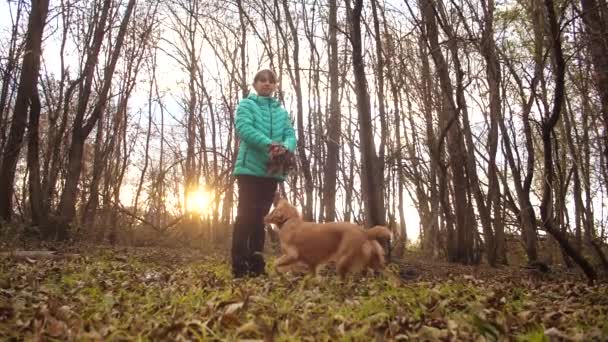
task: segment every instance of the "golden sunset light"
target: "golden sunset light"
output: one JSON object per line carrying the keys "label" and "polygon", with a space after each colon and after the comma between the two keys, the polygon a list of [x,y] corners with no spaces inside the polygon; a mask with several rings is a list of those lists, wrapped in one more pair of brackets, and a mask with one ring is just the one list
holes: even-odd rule
{"label": "golden sunset light", "polygon": [[195,213],[200,215],[204,215],[209,213],[209,209],[211,202],[212,195],[211,192],[202,187],[199,187],[188,192],[186,196],[186,207],[188,212]]}

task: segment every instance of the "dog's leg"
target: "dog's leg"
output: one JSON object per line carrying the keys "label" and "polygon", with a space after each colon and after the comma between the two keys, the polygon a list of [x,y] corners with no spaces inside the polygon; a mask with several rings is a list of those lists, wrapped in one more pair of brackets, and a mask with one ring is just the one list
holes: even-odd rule
{"label": "dog's leg", "polygon": [[315,279],[317,283],[321,284],[323,280],[323,276],[320,273],[321,268],[322,270],[322,265],[315,265],[315,266],[311,268],[311,272]]}
{"label": "dog's leg", "polygon": [[310,273],[310,269],[308,265],[304,263],[300,262],[297,262],[290,265],[283,266],[279,266],[278,269],[281,272],[287,272],[291,271],[292,273],[301,274],[305,274]]}
{"label": "dog's leg", "polygon": [[296,262],[297,261],[297,257],[292,255],[282,255],[275,263],[275,268],[286,267]]}
{"label": "dog's leg", "polygon": [[278,273],[281,267],[288,266],[298,261],[298,255],[296,250],[291,248],[286,248],[286,254],[283,255],[276,260],[275,265],[275,269]]}
{"label": "dog's leg", "polygon": [[276,271],[279,273],[285,273],[289,271],[290,269],[290,267],[288,266],[275,266]]}
{"label": "dog's leg", "polygon": [[336,264],[336,269],[339,276],[341,280],[345,280],[347,274],[351,271],[352,265],[352,255],[346,255],[342,257],[341,257]]}

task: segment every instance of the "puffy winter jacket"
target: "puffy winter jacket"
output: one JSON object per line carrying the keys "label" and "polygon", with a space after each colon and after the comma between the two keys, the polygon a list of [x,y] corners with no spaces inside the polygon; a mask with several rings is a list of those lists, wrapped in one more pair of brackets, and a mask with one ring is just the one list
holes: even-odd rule
{"label": "puffy winter jacket", "polygon": [[275,142],[282,143],[289,151],[294,152],[296,145],[295,133],[288,113],[275,98],[261,96],[251,93],[248,97],[240,101],[236,116],[236,131],[240,139],[240,145],[233,175],[250,175],[262,177],[271,177],[280,180],[284,179],[283,175],[277,174],[271,175],[267,174],[268,149],[271,143]]}

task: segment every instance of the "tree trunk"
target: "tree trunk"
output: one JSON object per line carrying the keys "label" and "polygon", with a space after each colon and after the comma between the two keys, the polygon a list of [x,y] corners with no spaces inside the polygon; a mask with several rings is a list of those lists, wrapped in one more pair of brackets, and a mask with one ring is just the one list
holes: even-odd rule
{"label": "tree trunk", "polygon": [[[601,0],[581,0],[583,12],[582,17],[587,36],[587,44],[591,57],[595,72],[594,78],[600,97],[600,108],[605,131],[608,130],[608,23],[608,13],[605,7],[605,2],[602,7]],[[603,152],[605,156],[604,160],[607,164],[604,166],[608,168],[608,136],[604,136],[604,145]],[[605,178],[604,182],[608,182]]]}
{"label": "tree trunk", "polygon": [[336,185],[339,149],[340,147],[341,125],[339,95],[338,55],[337,28],[337,0],[329,0],[329,70],[334,70],[329,75],[330,99],[329,117],[327,127],[328,136],[327,139],[327,158],[325,162],[324,202],[325,212],[324,217],[327,222],[335,221],[336,209]]}
{"label": "tree trunk", "polygon": [[499,173],[496,163],[496,157],[498,145],[498,121],[500,120],[501,102],[500,87],[501,79],[500,65],[496,54],[496,50],[494,34],[494,0],[488,0],[484,16],[485,20],[482,41],[482,52],[486,60],[486,71],[489,88],[490,116],[490,130],[488,136],[489,167],[488,174],[489,179],[487,199],[488,198],[487,207],[489,211],[493,210],[493,215],[489,214],[494,218],[492,222],[494,230],[494,252],[495,262],[499,264],[506,264],[504,257],[506,254],[503,222],[498,218],[500,210],[500,187],[497,174]]}
{"label": "tree trunk", "polygon": [[20,19],[23,12],[24,1],[20,0],[17,4],[17,8],[14,21],[15,23],[12,28],[8,54],[6,58],[6,63],[3,67],[1,79],[2,79],[2,87],[0,91],[0,157],[4,149],[6,136],[6,129],[8,126],[8,108],[7,104],[11,101],[9,95],[14,87],[13,79],[18,59],[19,51],[23,45],[17,45],[19,38],[19,25]]}
{"label": "tree trunk", "polygon": [[98,57],[102,41],[106,31],[105,27],[109,12],[110,2],[104,2],[104,6],[94,34],[93,45],[87,59],[84,72],[85,80],[83,91],[80,96],[72,133],[72,141],[69,152],[66,178],[64,190],[61,196],[59,207],[61,225],[56,233],[59,239],[66,239],[68,233],[67,228],[75,216],[75,209],[78,186],[82,168],[84,144],[86,139],[107,105],[107,99],[117,61],[121,50],[128,23],[135,4],[135,0],[129,0],[119,30],[109,64],[105,70],[103,84],[96,103],[88,120],[84,123],[84,115],[87,110],[95,68],[98,62]]}
{"label": "tree trunk", "polygon": [[522,104],[522,122],[525,139],[525,144],[527,155],[525,175],[523,175],[513,153],[514,144],[509,136],[510,132],[506,125],[507,118],[503,115],[499,118],[498,123],[503,139],[505,156],[511,172],[519,206],[518,214],[521,226],[521,232],[529,264],[538,260],[537,250],[536,217],[530,198],[531,186],[534,174],[535,158],[535,152],[530,121],[530,113],[536,98],[536,89],[544,66],[543,57],[543,31],[539,21],[543,16],[536,2],[532,2],[528,9],[531,13],[534,33],[534,72],[530,86],[531,90],[529,98],[525,96],[526,89],[510,61],[505,59],[506,65],[517,85]]}
{"label": "tree trunk", "polygon": [[345,203],[344,214],[344,221],[352,221],[352,207],[354,195],[354,172],[355,164],[354,157],[355,153],[354,142],[354,136],[352,128],[353,116],[352,109],[352,102],[350,96],[347,94],[348,122],[348,129],[347,127],[348,141],[342,140],[344,146],[344,142],[348,145],[349,155],[352,160],[347,163],[346,153],[346,149],[342,149],[342,163],[344,168],[348,167],[348,175],[344,169],[344,180],[345,194],[344,199]]}
{"label": "tree trunk", "polygon": [[247,60],[246,56],[247,48],[247,30],[246,32],[247,26],[245,22],[245,18],[246,14],[242,4],[242,0],[236,0],[237,5],[239,14],[240,28],[240,45],[239,43],[240,61],[241,62],[240,69],[241,73],[240,74],[241,78],[239,83],[241,90],[241,94],[242,98],[246,98],[248,96],[247,75],[246,71],[247,69]]}
{"label": "tree trunk", "polygon": [[30,205],[32,218],[32,224],[38,226],[42,226],[46,225],[48,214],[43,208],[43,195],[41,185],[39,154],[39,126],[41,107],[39,95],[37,88],[33,88],[33,93],[30,99],[30,108],[28,130],[28,144],[27,161],[29,172],[28,180],[29,184]]}
{"label": "tree trunk", "polygon": [[582,237],[584,217],[585,213],[584,206],[582,199],[582,189],[580,177],[580,172],[582,163],[581,162],[580,154],[575,146],[573,136],[576,130],[572,127],[571,120],[573,113],[570,109],[564,112],[562,123],[563,121],[563,133],[567,142],[569,153],[573,163],[572,167],[573,181],[573,190],[572,194],[574,202],[575,218],[575,229],[576,247],[579,252],[582,251],[582,244],[583,240]]}
{"label": "tree trunk", "polygon": [[542,226],[548,232],[558,241],[561,247],[583,270],[590,282],[593,282],[597,277],[594,269],[582,255],[571,245],[566,236],[558,229],[554,225],[554,217],[552,203],[553,175],[554,177],[553,167],[552,142],[551,138],[552,132],[559,118],[564,99],[564,94],[565,62],[562,51],[560,29],[555,13],[553,0],[544,0],[548,15],[555,68],[554,72],[555,82],[555,92],[552,111],[549,117],[544,119],[542,125],[542,138],[544,150],[543,175],[544,182],[543,191],[540,208]]}
{"label": "tree trunk", "polygon": [[[458,51],[457,38],[451,26],[445,23],[447,22],[444,8],[440,7],[440,13],[442,13],[443,28],[449,39],[448,45],[456,72],[456,97],[457,105],[462,116],[462,132],[466,145],[459,140],[460,145],[460,150],[466,151],[466,161],[465,165],[468,183],[468,187],[467,191],[471,192],[476,203],[484,235],[486,256],[490,265],[495,266],[497,262],[496,247],[494,232],[491,219],[491,206],[486,205],[484,195],[481,188],[477,172],[475,153],[475,146],[469,120],[467,105],[464,92],[464,72],[462,68]],[[466,230],[462,235],[466,236],[461,241],[465,244],[459,248],[464,248],[465,251],[469,250],[470,256],[465,257],[466,263],[473,262],[477,257],[473,255],[472,247],[468,247],[470,243],[474,243],[476,240],[474,231],[471,224],[465,224]],[[486,21],[484,30],[490,32],[484,32],[485,36],[490,35],[489,39],[493,39],[492,34],[492,23],[490,18],[490,22]],[[474,212],[472,206],[466,210],[470,213],[467,217],[474,217]],[[496,152],[496,148],[494,148],[494,156]]]}
{"label": "tree trunk", "polygon": [[352,49],[352,56],[353,70],[355,77],[355,89],[357,100],[357,106],[359,122],[360,147],[362,167],[362,194],[365,198],[362,198],[365,209],[366,219],[366,226],[385,225],[385,219],[383,191],[384,185],[379,181],[380,177],[379,161],[376,152],[373,137],[373,127],[371,117],[370,101],[365,73],[365,66],[362,53],[361,20],[361,15],[363,7],[363,0],[355,0],[353,9],[351,11],[350,1],[347,1],[347,9],[349,18]]}
{"label": "tree trunk", "polygon": [[107,128],[112,129],[112,126],[106,127],[105,124],[105,113],[102,113],[98,121],[97,125],[94,149],[93,154],[93,163],[91,169],[91,178],[89,188],[89,196],[84,208],[81,212],[83,226],[90,228],[93,226],[99,202],[99,186],[104,172],[106,168],[106,156],[113,145],[116,134],[107,135],[110,142],[106,140],[104,142],[104,134]]}
{"label": "tree trunk", "polygon": [[[40,65],[42,38],[47,17],[49,4],[48,0],[33,0],[29,19],[25,45],[25,52],[21,68],[21,72],[14,112],[8,139],[3,153],[0,171],[0,218],[7,221],[11,219],[16,167],[27,122],[28,110],[36,111],[30,114],[37,120],[40,110],[40,103],[37,90]],[[31,143],[37,145],[37,129],[38,125],[35,121],[32,128],[36,129],[36,141]],[[35,165],[38,169],[36,176],[39,183],[39,166]],[[37,147],[33,146],[36,150],[31,153],[37,153]],[[38,197],[35,201],[41,201]]]}
{"label": "tree trunk", "polygon": [[[375,184],[384,186],[385,182],[384,178],[386,141],[388,140],[389,136],[385,102],[385,81],[384,74],[385,64],[383,42],[384,39],[380,30],[380,22],[378,18],[378,0],[371,0],[371,4],[375,39],[376,55],[376,82],[378,106],[378,116],[380,120],[380,126],[381,130],[377,161],[374,170]],[[385,191],[381,188],[378,196],[383,196]],[[385,216],[382,221],[386,221]],[[383,207],[382,211],[386,211]],[[372,137],[374,136],[372,130]]]}
{"label": "tree trunk", "polygon": [[133,204],[133,210],[136,215],[138,214],[139,199],[150,161],[150,141],[152,134],[153,112],[152,104],[154,103],[153,99],[154,85],[157,84],[156,74],[157,68],[157,51],[155,48],[151,55],[150,60],[151,65],[149,67],[148,73],[151,77],[148,92],[148,123],[146,133],[146,138],[144,148],[144,162],[137,185],[135,193],[135,198]]}
{"label": "tree trunk", "polygon": [[[393,157],[401,163],[403,159],[401,144],[402,138],[401,130],[400,91],[395,73],[390,73],[388,74],[393,103],[393,123],[395,131],[395,137],[392,148],[394,155]],[[398,199],[399,226],[399,231],[402,236],[403,241],[406,245],[408,240],[406,225],[406,220],[404,210],[404,189],[405,183],[404,176],[404,172],[400,167],[396,167],[395,171],[397,175],[397,185]],[[387,42],[388,46],[385,53],[386,57],[386,65],[388,70],[394,70],[393,57],[389,51],[395,51],[394,41],[393,41],[391,36],[387,34],[388,40]],[[387,26],[386,19],[384,16],[384,28],[387,32]],[[405,90],[409,92],[409,88]]]}
{"label": "tree trunk", "polygon": [[[438,143],[438,148],[436,153],[440,153],[443,140],[447,135],[447,148],[449,152],[449,162],[451,170],[454,199],[454,209],[456,237],[452,238],[448,235],[449,243],[455,243],[448,251],[450,260],[467,264],[472,262],[472,252],[468,241],[470,227],[466,227],[466,217],[468,213],[468,202],[466,197],[467,189],[467,182],[465,176],[465,164],[466,152],[464,148],[463,138],[458,127],[458,117],[459,113],[453,98],[453,89],[449,75],[448,65],[439,45],[437,24],[435,16],[435,10],[433,2],[429,0],[420,0],[421,11],[426,27],[426,37],[430,46],[430,51],[439,76],[443,108],[440,113],[443,117],[443,122],[441,136]],[[448,193],[444,190],[444,213],[448,214],[447,199]]]}
{"label": "tree trunk", "polygon": [[290,13],[287,0],[283,0],[283,9],[285,13],[285,18],[289,26],[293,43],[293,50],[292,54],[293,64],[293,73],[288,60],[287,63],[289,69],[292,82],[296,93],[297,111],[297,130],[298,138],[297,144],[298,156],[300,160],[300,171],[304,177],[304,186],[306,195],[303,213],[304,219],[311,221],[313,220],[313,197],[314,187],[312,178],[311,167],[308,157],[306,154],[303,119],[302,84],[300,77],[298,32]]}
{"label": "tree trunk", "polygon": [[432,91],[433,85],[428,56],[428,48],[425,40],[426,30],[423,25],[421,28],[421,35],[418,41],[418,48],[421,59],[422,73],[421,89],[425,124],[425,134],[430,156],[428,185],[430,194],[430,212],[421,215],[423,233],[422,245],[424,250],[429,251],[433,257],[437,258],[439,256],[438,251],[439,226],[438,222],[440,203],[438,184],[438,168],[440,164],[441,153],[438,149],[438,144],[435,134],[432,108],[433,100]]}

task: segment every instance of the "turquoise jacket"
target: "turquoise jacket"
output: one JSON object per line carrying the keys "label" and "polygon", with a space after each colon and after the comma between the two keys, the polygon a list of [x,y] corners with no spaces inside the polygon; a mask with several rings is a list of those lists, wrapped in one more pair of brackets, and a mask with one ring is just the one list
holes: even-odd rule
{"label": "turquoise jacket", "polygon": [[295,152],[296,142],[295,132],[288,113],[275,98],[260,96],[252,93],[246,98],[241,100],[238,107],[236,117],[236,132],[240,139],[240,145],[233,173],[235,175],[249,175],[261,177],[271,177],[280,180],[284,180],[284,176],[280,174],[268,175],[267,171],[268,151],[270,144],[274,142],[281,143],[291,152]]}

